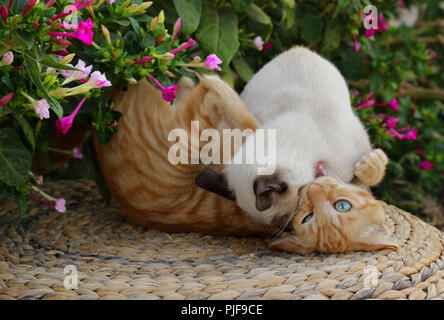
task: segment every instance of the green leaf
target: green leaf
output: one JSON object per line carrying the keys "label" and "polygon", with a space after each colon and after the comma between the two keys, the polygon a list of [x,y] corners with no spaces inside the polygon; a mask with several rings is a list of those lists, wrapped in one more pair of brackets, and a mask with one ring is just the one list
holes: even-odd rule
{"label": "green leaf", "polygon": [[132,17],[129,17],[129,22],[130,20],[131,25],[138,36],[139,34],[140,36],[140,26],[137,20]]}
{"label": "green leaf", "polygon": [[24,59],[27,69],[27,71],[32,81],[38,88],[43,94],[49,103],[51,108],[56,114],[60,119],[63,115],[63,110],[59,102],[49,95],[46,90],[41,81],[40,76],[40,71],[39,67],[37,63],[33,58],[26,54],[23,55]]}
{"label": "green leaf", "polygon": [[323,39],[322,48],[323,52],[329,52],[334,50],[338,48],[340,44],[341,40],[341,28],[337,26],[337,23],[332,20],[327,24]]}
{"label": "green leaf", "polygon": [[16,203],[19,210],[20,216],[22,216],[26,214],[28,206],[27,203],[28,198],[27,196],[23,194],[18,192],[14,192],[14,199]]}
{"label": "green leaf", "polygon": [[34,44],[34,35],[26,32],[21,31],[17,31],[17,35],[26,45],[28,50],[30,50],[33,48]]}
{"label": "green leaf", "polygon": [[0,180],[11,186],[17,186],[25,184],[28,180],[29,175],[29,171],[31,167],[31,155],[22,143],[19,137],[11,127],[0,129]]}
{"label": "green leaf", "polygon": [[152,35],[153,34],[147,33],[146,33],[144,37],[142,39],[142,46],[145,47],[154,47],[156,42],[156,41]]}
{"label": "green leaf", "polygon": [[16,120],[19,124],[25,136],[32,147],[32,150],[36,149],[35,148],[35,140],[34,133],[30,125],[22,115],[15,113],[13,113],[13,115]]}
{"label": "green leaf", "polygon": [[200,20],[202,8],[202,0],[174,0],[174,4],[182,22],[181,30],[185,33],[183,34],[189,35],[197,30]]}
{"label": "green leaf", "polygon": [[254,0],[231,0],[231,2],[232,6],[237,10],[235,11],[242,12],[246,9],[252,4]]}
{"label": "green leaf", "polygon": [[199,27],[196,33],[196,38],[199,45],[202,48],[208,53],[215,53],[220,58],[221,58],[225,65],[228,65],[235,53],[239,49],[238,32],[238,25],[236,12],[231,8],[225,7],[218,10],[205,2]]}
{"label": "green leaf", "polygon": [[311,14],[307,14],[302,18],[301,25],[301,33],[302,37],[305,41],[309,43],[316,42],[320,37],[322,32],[322,28],[323,26],[321,18],[319,16]]}
{"label": "green leaf", "polygon": [[52,68],[65,70],[82,71],[80,70],[75,68],[61,63],[57,60],[51,55],[45,54],[43,54],[39,62],[42,64]]}
{"label": "green leaf", "polygon": [[245,12],[249,19],[258,23],[265,25],[266,27],[263,38],[265,42],[268,41],[268,40],[271,35],[273,29],[273,25],[271,20],[270,18],[261,8],[254,4],[250,5]]}
{"label": "green leaf", "polygon": [[253,70],[251,68],[242,56],[238,55],[237,55],[233,58],[232,62],[235,70],[241,79],[247,82],[251,79],[254,74]]}

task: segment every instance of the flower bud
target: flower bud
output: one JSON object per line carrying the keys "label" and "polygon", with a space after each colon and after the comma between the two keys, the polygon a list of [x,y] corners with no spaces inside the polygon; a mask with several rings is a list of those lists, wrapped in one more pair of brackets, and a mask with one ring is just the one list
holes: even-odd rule
{"label": "flower bud", "polygon": [[5,66],[8,65],[9,65],[13,62],[14,58],[14,56],[13,52],[9,51],[5,53],[2,58],[1,64]]}
{"label": "flower bud", "polygon": [[106,27],[105,25],[101,25],[102,32],[104,35],[107,41],[111,46],[112,44],[109,31]]}

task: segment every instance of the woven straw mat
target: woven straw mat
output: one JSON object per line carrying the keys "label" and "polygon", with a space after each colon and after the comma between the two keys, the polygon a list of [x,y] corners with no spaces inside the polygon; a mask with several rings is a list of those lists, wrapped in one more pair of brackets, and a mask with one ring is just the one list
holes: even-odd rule
{"label": "woven straw mat", "polygon": [[[312,254],[304,256],[267,250],[267,239],[248,237],[207,236],[202,234],[166,233],[131,225],[112,207],[105,208],[93,182],[86,180],[49,182],[44,189],[57,197],[66,197],[68,210],[63,214],[31,202],[28,214],[20,218],[14,203],[9,201],[0,205],[0,299],[372,299],[444,299],[444,278],[443,233],[412,215],[392,206],[386,206],[389,227],[393,232],[393,237],[402,241],[399,251],[354,252],[345,254]],[[72,276],[73,265],[77,271],[77,289],[65,288],[67,274]]]}

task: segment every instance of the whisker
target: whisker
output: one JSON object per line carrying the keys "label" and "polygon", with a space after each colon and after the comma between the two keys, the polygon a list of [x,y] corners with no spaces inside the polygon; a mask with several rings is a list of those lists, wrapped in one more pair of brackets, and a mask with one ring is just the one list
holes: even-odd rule
{"label": "whisker", "polygon": [[286,222],[283,226],[279,227],[278,230],[271,235],[269,237],[270,241],[272,241],[274,240],[281,235],[289,224],[291,222],[300,206],[301,198],[300,196],[299,198],[296,206],[293,210],[289,216]]}

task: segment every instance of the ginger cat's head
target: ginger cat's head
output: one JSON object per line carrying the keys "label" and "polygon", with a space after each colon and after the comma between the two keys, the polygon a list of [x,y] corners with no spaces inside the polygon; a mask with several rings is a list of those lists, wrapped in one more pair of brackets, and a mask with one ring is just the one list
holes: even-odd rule
{"label": "ginger cat's head", "polygon": [[271,250],[282,250],[301,254],[311,252],[339,253],[349,251],[369,251],[381,249],[397,249],[396,243],[389,238],[390,234],[385,224],[385,215],[383,206],[368,192],[354,185],[342,183],[331,177],[320,177],[305,186],[302,190],[299,204],[295,211],[290,224],[292,231],[286,234],[279,240],[270,245]]}

